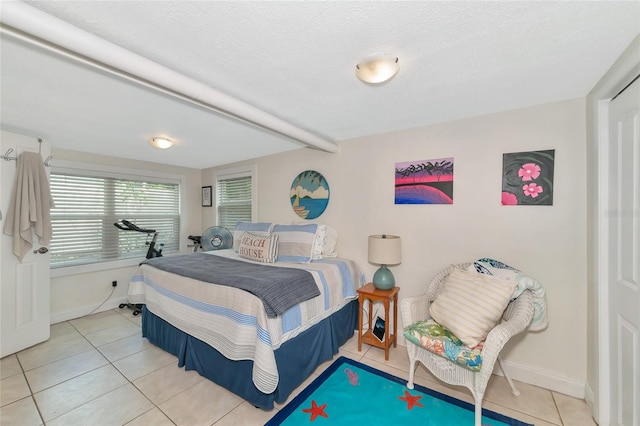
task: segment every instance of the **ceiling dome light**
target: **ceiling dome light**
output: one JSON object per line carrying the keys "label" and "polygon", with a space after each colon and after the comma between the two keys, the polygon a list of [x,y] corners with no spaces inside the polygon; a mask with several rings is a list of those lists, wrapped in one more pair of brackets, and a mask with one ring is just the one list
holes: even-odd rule
{"label": "ceiling dome light", "polygon": [[173,146],[174,143],[170,140],[166,138],[156,137],[152,138],[149,142],[152,146],[158,149],[167,149]]}
{"label": "ceiling dome light", "polygon": [[359,79],[366,83],[377,84],[387,81],[393,77],[399,71],[398,57],[391,55],[377,54],[366,59],[356,65],[356,74]]}

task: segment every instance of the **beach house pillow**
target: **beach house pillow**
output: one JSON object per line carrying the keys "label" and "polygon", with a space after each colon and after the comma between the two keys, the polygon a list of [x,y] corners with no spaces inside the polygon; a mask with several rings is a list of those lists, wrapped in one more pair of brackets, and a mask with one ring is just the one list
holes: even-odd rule
{"label": "beach house pillow", "polygon": [[278,235],[278,249],[277,262],[307,263],[311,261],[313,256],[313,250],[318,224],[292,225],[275,224],[272,229],[272,234]]}
{"label": "beach house pillow", "polygon": [[240,240],[239,250],[238,252],[240,256],[255,261],[266,263],[273,263],[276,259],[278,247],[278,235],[267,235],[269,236],[258,235],[248,232],[244,232]]}
{"label": "beach house pillow", "polygon": [[248,231],[255,235],[260,235],[264,236],[268,235],[272,225],[272,223],[268,222],[256,222],[238,221],[235,226],[233,234],[233,241],[234,251],[237,252],[239,251],[240,242],[243,234]]}
{"label": "beach house pillow", "polygon": [[510,299],[515,287],[515,283],[488,275],[471,272],[454,267],[452,271],[446,278],[442,288],[431,305],[430,312],[433,319],[438,323],[449,329],[466,345],[472,348],[485,340],[488,333],[498,322]]}

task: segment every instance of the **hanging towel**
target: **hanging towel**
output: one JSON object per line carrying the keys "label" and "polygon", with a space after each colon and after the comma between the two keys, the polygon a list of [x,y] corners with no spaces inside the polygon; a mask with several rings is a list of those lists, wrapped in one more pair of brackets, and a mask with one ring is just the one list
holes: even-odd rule
{"label": "hanging towel", "polygon": [[50,208],[55,207],[51,196],[49,182],[40,153],[24,152],[17,158],[17,168],[15,184],[11,196],[9,208],[7,212],[3,230],[6,235],[13,236],[13,253],[22,261],[24,257],[33,247],[32,238],[32,227],[39,238],[40,244],[44,246],[49,245],[52,235],[52,230],[50,216]]}

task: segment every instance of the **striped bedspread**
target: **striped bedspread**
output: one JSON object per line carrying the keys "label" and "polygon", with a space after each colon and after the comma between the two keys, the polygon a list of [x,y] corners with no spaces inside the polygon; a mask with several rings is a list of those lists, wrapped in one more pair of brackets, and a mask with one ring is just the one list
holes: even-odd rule
{"label": "striped bedspread", "polygon": [[260,297],[263,302],[268,317],[272,318],[285,313],[288,309],[320,294],[312,275],[307,271],[301,269],[283,268],[274,268],[264,264],[256,264],[221,256],[212,256],[206,253],[189,253],[191,254],[178,255],[148,259],[144,263],[165,271],[205,282],[236,287]]}
{"label": "striped bedspread", "polygon": [[[216,285],[177,275],[143,264],[138,267],[130,281],[128,297],[131,303],[144,303],[151,312],[183,331],[209,344],[230,360],[254,360],[253,382],[260,391],[268,394],[275,390],[279,381],[274,352],[282,344],[340,309],[356,297],[356,289],[365,283],[364,275],[360,267],[354,261],[336,258],[319,260],[304,264],[277,262],[271,266],[301,269],[311,272],[321,294],[294,307],[274,318],[268,318],[262,301],[258,297],[238,288]],[[233,250],[208,251],[209,255],[229,257],[253,263],[239,257]]]}

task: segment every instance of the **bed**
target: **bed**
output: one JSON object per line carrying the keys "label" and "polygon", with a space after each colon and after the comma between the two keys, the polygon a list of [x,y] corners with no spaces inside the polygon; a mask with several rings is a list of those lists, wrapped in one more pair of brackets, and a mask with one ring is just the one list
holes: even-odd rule
{"label": "bed", "polygon": [[[310,259],[308,263],[287,262],[286,256],[273,263],[263,263],[247,259],[232,249],[151,259],[140,265],[131,278],[128,295],[130,303],[145,304],[142,314],[142,334],[155,345],[178,357],[179,366],[192,370],[235,393],[257,407],[267,410],[273,409],[274,402],[281,403],[322,363],[332,358],[357,329],[358,309],[356,291],[365,281],[361,268],[352,260],[337,258]],[[314,296],[302,301],[288,301],[289,305],[277,306],[280,297],[269,302],[269,297],[253,293],[250,288],[237,287],[224,281],[229,277],[187,276],[159,263],[172,264],[181,259],[198,263],[218,262],[212,268],[219,271],[248,265],[252,270],[247,273],[238,273],[237,277],[257,277],[272,273],[306,275],[310,277],[316,292]],[[298,280],[276,286],[268,283],[268,293],[283,285],[288,294],[302,284]]]}

